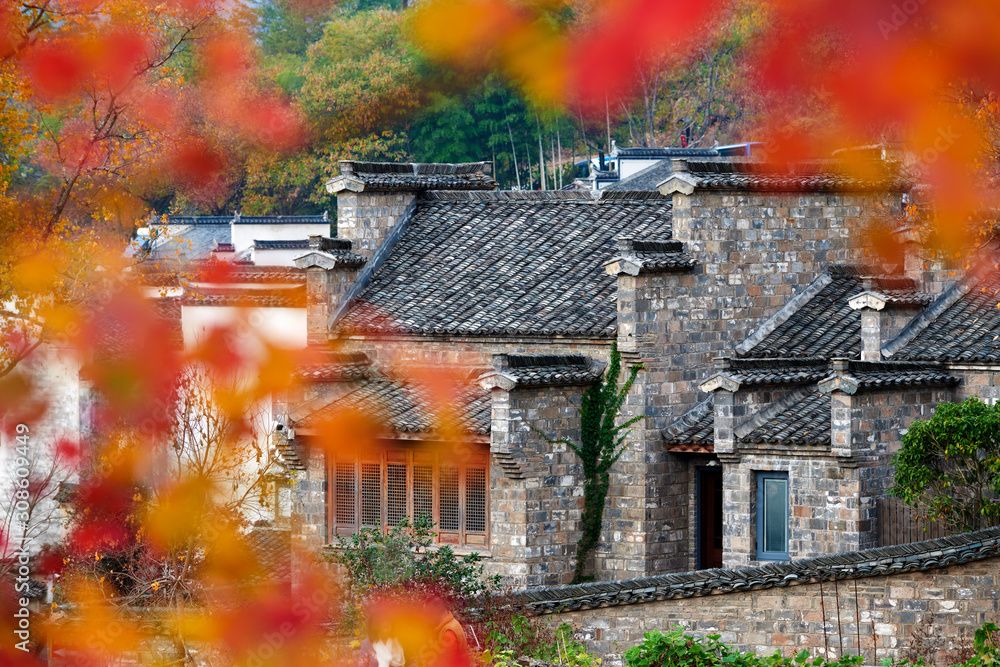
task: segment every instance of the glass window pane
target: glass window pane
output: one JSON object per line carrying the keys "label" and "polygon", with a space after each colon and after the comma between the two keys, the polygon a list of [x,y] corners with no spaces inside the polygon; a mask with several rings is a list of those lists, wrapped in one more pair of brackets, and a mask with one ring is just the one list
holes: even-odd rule
{"label": "glass window pane", "polygon": [[764,551],[770,553],[783,553],[787,551],[787,531],[788,519],[787,515],[788,501],[787,479],[765,478],[763,482],[763,498],[764,504],[762,516],[764,527],[763,533]]}

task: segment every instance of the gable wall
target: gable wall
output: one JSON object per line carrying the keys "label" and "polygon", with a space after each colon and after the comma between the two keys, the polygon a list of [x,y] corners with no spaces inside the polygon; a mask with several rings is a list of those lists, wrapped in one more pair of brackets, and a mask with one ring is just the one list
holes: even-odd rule
{"label": "gable wall", "polygon": [[[548,438],[580,442],[580,421],[578,410],[583,391],[583,387],[543,387],[493,391],[491,450],[502,453],[509,464],[503,466],[495,455],[491,461],[491,558],[487,564],[488,572],[505,576],[506,582],[518,587],[533,587],[568,583],[572,578],[577,543],[581,535],[579,523],[583,504],[582,470],[577,456],[564,444],[547,442],[531,428],[540,429]],[[602,561],[600,568],[610,565]]]}
{"label": "gable wall", "polygon": [[648,370],[640,376],[627,407],[648,417],[634,429],[634,440],[617,468],[625,479],[641,473],[644,481],[634,489],[642,517],[631,522],[624,531],[646,546],[637,553],[629,553],[624,540],[611,546],[649,573],[682,570],[689,561],[689,495],[695,491],[689,484],[686,459],[665,453],[659,431],[704,397],[697,385],[711,374],[711,358],[725,354],[813,280],[827,265],[864,260],[866,245],[861,232],[879,214],[901,210],[898,195],[731,193],[698,192],[689,196],[677,194],[673,197],[673,238],[684,242],[698,264],[691,273],[619,275],[619,346],[633,352]]}
{"label": "gable wall", "polygon": [[416,192],[370,192],[354,193],[343,191],[337,195],[337,237],[353,241],[352,251],[370,259],[416,197]]}

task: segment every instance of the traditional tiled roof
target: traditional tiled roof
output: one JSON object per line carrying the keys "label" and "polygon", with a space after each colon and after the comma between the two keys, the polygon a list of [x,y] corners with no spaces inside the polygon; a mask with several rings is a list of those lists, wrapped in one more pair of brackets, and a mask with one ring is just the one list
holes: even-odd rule
{"label": "traditional tiled roof", "polygon": [[602,380],[603,366],[595,363],[584,355],[507,355],[508,365],[504,372],[512,377],[521,386],[550,386],[592,384]]}
{"label": "traditional tiled roof", "polygon": [[[94,353],[100,359],[116,359],[126,355],[135,354],[137,337],[135,328],[138,322],[128,322],[116,317],[107,317],[101,316],[96,323],[97,335],[94,345]],[[159,340],[142,341],[156,349],[172,349],[177,350],[183,348],[183,335],[181,315],[182,311],[182,299],[174,297],[152,299],[148,306],[163,327],[161,331],[163,337]]]}
{"label": "traditional tiled roof", "polygon": [[220,272],[218,264],[197,262],[186,265],[180,269],[174,267],[158,266],[152,262],[145,262],[134,267],[139,283],[146,286],[163,287],[181,285],[181,276],[188,282],[216,282],[221,275],[227,283],[287,284],[292,285],[304,284],[306,280],[306,272],[296,267],[272,266],[258,266],[250,264],[228,264]]}
{"label": "traditional tiled roof", "polygon": [[631,175],[607,187],[605,191],[656,191],[658,185],[673,173],[670,160],[662,160]]}
{"label": "traditional tiled roof", "polygon": [[932,364],[922,363],[888,362],[869,362],[853,360],[849,362],[848,373],[859,382],[859,389],[877,389],[881,388],[919,386],[925,387],[938,386],[952,386],[959,383],[959,378],[954,377],[943,368]]}
{"label": "traditional tiled roof", "polygon": [[694,257],[687,253],[682,242],[670,240],[648,240],[636,239],[631,241],[631,248],[633,255],[642,263],[642,272],[663,271],[684,271],[693,268],[696,263]]}
{"label": "traditional tiled roof", "polygon": [[641,198],[612,197],[596,199],[586,192],[559,192],[543,193],[434,193],[420,202],[405,232],[336,326],[340,331],[399,332],[419,334],[612,336],[617,327],[616,280],[605,273],[601,264],[615,253],[617,234],[670,239],[671,205],[658,195]]}
{"label": "traditional tiled roof", "polygon": [[830,191],[895,191],[904,192],[912,188],[912,182],[895,171],[891,165],[878,165],[879,175],[874,177],[852,174],[844,170],[843,166],[833,162],[789,164],[764,163],[748,160],[702,161],[689,160],[686,166],[691,175],[697,179],[697,190],[719,190],[815,192]]}
{"label": "traditional tiled roof", "polygon": [[883,352],[892,359],[907,360],[925,359],[938,361],[993,364],[1000,362],[1000,272],[994,269],[978,275],[972,275],[940,296],[930,307],[903,329],[898,336],[883,346]]}
{"label": "traditional tiled roof", "polygon": [[253,247],[256,250],[286,250],[309,249],[309,239],[303,239],[301,240],[254,240]]}
{"label": "traditional tiled roof", "polygon": [[829,365],[826,359],[820,358],[768,359],[745,359],[737,358],[731,360],[729,374],[743,386],[792,384],[815,383],[829,375]]}
{"label": "traditional tiled roof", "polygon": [[667,444],[667,449],[671,451],[712,451],[714,443],[714,396],[709,394],[709,397],[701,401],[660,433]]}
{"label": "traditional tiled roof", "polygon": [[319,224],[330,225],[330,218],[325,214],[320,215],[289,215],[251,216],[237,215],[231,220],[232,224],[284,224],[288,225]]}
{"label": "traditional tiled roof", "polygon": [[255,527],[244,536],[253,561],[262,572],[262,578],[282,582],[290,581],[292,571],[291,544],[291,531],[273,528]]}
{"label": "traditional tiled roof", "polygon": [[814,388],[789,396],[788,400],[780,400],[762,409],[764,421],[739,438],[740,442],[763,444],[829,445],[831,424],[831,404],[829,395],[818,393]]}
{"label": "traditional tiled roof", "polygon": [[270,288],[251,289],[224,287],[200,287],[193,289],[181,297],[184,306],[233,306],[256,307],[305,307],[306,291],[305,284],[297,287],[268,289]]}
{"label": "traditional tiled roof", "polygon": [[186,218],[170,219],[168,225],[162,226],[166,231],[153,241],[152,249],[149,254],[150,260],[170,260],[187,261],[206,260],[212,257],[213,251],[220,244],[232,244],[230,218],[221,219],[216,217],[206,218]]}
{"label": "traditional tiled roof", "polygon": [[[318,215],[294,215],[286,216],[280,215],[248,216],[237,214],[225,216],[187,216],[181,215],[167,216],[166,221],[167,225],[227,226],[231,224],[317,224],[324,223],[329,224],[330,220],[326,214]],[[155,219],[152,224],[159,224]]]}
{"label": "traditional tiled roof", "polygon": [[718,156],[719,154],[717,150],[713,148],[691,148],[669,147],[629,147],[627,148],[617,147],[612,155],[630,158],[655,158],[666,159],[674,157],[688,157],[693,158]]}
{"label": "traditional tiled roof", "polygon": [[[167,216],[166,220],[166,224],[171,225],[201,225],[228,226],[235,216],[190,216],[176,215],[174,216]],[[154,220],[152,224],[158,224],[158,220]]]}
{"label": "traditional tiled roof", "polygon": [[[736,351],[739,356],[760,358],[795,357],[858,357],[861,347],[861,317],[859,312],[851,309],[848,300],[866,289],[866,276],[874,273],[871,269],[835,265],[822,274],[737,347]],[[917,291],[915,282],[907,277],[876,275],[869,278],[874,289],[888,297],[889,305],[902,307],[922,303],[929,298]]]}
{"label": "traditional tiled roof", "polygon": [[498,183],[491,177],[491,163],[484,162],[452,164],[432,163],[403,163],[340,161],[340,175],[327,182],[327,188],[329,192],[350,191],[391,191],[395,190],[410,191],[433,190],[495,190]]}
{"label": "traditional tiled roof", "polygon": [[296,370],[295,377],[306,381],[342,381],[362,379],[368,377],[371,362],[368,356],[363,353],[328,352],[323,355],[323,360],[318,362],[302,366]]}
{"label": "traditional tiled roof", "polygon": [[[311,428],[344,410],[359,410],[398,433],[430,433],[442,427],[434,412],[433,400],[419,382],[403,379],[380,377],[371,377],[356,389],[320,407],[303,418],[296,420],[296,427]],[[477,386],[469,386],[457,395],[456,416],[459,428],[468,433],[482,435],[490,433],[491,413],[491,402],[489,393]]]}
{"label": "traditional tiled roof", "polygon": [[1000,527],[988,529],[927,541],[785,562],[776,562],[761,566],[735,569],[714,569],[612,582],[598,582],[525,590],[513,596],[511,603],[532,613],[541,614],[657,601],[667,599],[766,589],[816,581],[846,580],[930,570],[1000,557]]}

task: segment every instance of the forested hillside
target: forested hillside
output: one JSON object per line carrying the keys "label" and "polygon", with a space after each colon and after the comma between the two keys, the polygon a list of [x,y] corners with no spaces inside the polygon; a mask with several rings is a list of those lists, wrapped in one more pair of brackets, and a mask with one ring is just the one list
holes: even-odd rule
{"label": "forested hillside", "polygon": [[[496,74],[473,78],[433,65],[411,44],[409,19],[412,11],[391,0],[371,0],[310,13],[301,3],[270,0],[257,5],[251,19],[267,85],[286,95],[303,114],[309,131],[301,147],[292,153],[256,155],[241,164],[225,197],[198,201],[179,196],[170,205],[194,212],[221,213],[237,209],[249,214],[322,212],[332,206],[322,183],[335,173],[338,159],[438,161],[449,162],[491,160],[502,188],[554,188],[570,183],[574,164],[608,150],[612,139],[622,146],[701,146],[745,140],[759,113],[742,57],[759,29],[758,11],[739,11],[696,54],[681,61],[666,53],[644,72],[642,95],[608,100],[603,119],[571,109],[556,110],[528,103],[515,84]],[[587,19],[580,13],[564,8],[548,19],[562,24]]]}

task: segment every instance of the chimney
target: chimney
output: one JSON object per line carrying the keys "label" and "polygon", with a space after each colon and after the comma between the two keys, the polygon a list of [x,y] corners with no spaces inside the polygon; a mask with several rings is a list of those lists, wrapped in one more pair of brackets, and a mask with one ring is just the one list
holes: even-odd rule
{"label": "chimney", "polygon": [[353,242],[353,251],[370,260],[384,243],[393,243],[400,233],[393,234],[393,230],[404,228],[414,210],[418,193],[430,190],[466,191],[471,190],[495,190],[498,184],[492,177],[489,162],[451,164],[367,162],[343,160],[339,162],[340,174],[326,182],[326,191],[337,196],[337,237]]}
{"label": "chimney", "polygon": [[716,454],[731,454],[735,452],[736,407],[735,402],[735,392],[740,388],[740,384],[731,374],[731,362],[729,358],[716,356],[713,360],[713,375],[699,386],[702,391],[713,393],[714,417],[714,450]]}
{"label": "chimney", "polygon": [[861,334],[862,344],[861,361],[881,361],[881,348],[883,341],[882,311],[887,303],[887,297],[874,291],[867,290],[849,299],[848,303],[852,310],[859,310],[861,314]]}
{"label": "chimney", "polygon": [[832,375],[818,384],[818,391],[829,394],[831,399],[831,452],[834,456],[849,457],[852,453],[852,416],[853,396],[858,387],[857,382],[850,374],[849,367],[851,362],[845,358],[835,358],[830,360],[830,368]]}

